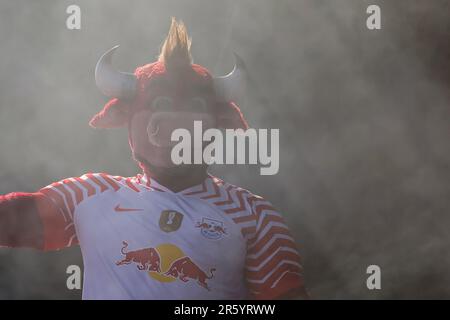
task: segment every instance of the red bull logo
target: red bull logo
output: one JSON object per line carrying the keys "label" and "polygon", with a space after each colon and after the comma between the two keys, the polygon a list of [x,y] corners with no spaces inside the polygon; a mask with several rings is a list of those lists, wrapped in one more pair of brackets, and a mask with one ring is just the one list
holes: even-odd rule
{"label": "red bull logo", "polygon": [[117,262],[116,261],[116,265],[122,265],[127,264],[136,263],[139,270],[147,270],[161,272],[160,265],[161,260],[158,252],[153,248],[145,248],[132,251],[125,252],[125,250],[128,246],[127,242],[123,241],[123,246],[121,252],[125,257],[125,258]]}
{"label": "red bull logo", "polygon": [[224,236],[222,235],[227,235],[226,229],[225,228],[223,222],[216,220],[208,218],[202,218],[202,221],[197,223],[196,227],[200,228],[200,231],[203,236],[209,239],[215,240],[219,240]]}
{"label": "red bull logo", "polygon": [[177,278],[186,283],[190,279],[196,280],[198,284],[208,290],[210,290],[206,283],[206,279],[210,279],[213,278],[213,273],[215,270],[215,268],[211,268],[209,272],[211,272],[209,276],[202,270],[188,257],[183,257],[178,259],[172,263],[168,271],[163,274],[171,276]]}
{"label": "red bull logo", "polygon": [[121,253],[126,256],[115,264],[119,266],[135,263],[138,270],[147,271],[149,276],[154,279],[161,282],[172,282],[178,280],[185,282],[194,281],[203,288],[210,290],[206,280],[212,279],[215,268],[211,268],[207,273],[200,268],[190,257],[186,256],[180,248],[172,244],[161,244],[156,247],[144,248],[131,251],[126,250],[129,244],[124,241]]}

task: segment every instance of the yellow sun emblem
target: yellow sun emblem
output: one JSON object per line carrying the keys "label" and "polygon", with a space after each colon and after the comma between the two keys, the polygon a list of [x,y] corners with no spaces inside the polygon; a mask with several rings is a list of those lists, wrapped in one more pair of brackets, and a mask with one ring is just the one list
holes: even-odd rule
{"label": "yellow sun emblem", "polygon": [[160,273],[153,271],[149,271],[148,274],[153,278],[161,282],[171,282],[177,279],[171,276],[164,275],[164,273],[168,271],[173,261],[174,261],[185,256],[184,252],[181,249],[174,245],[169,243],[159,245],[155,248],[160,256],[161,262],[160,267],[161,271]]}

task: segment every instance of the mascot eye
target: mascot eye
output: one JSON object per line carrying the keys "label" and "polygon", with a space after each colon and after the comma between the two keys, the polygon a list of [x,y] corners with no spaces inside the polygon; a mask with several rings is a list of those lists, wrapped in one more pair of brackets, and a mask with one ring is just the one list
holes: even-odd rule
{"label": "mascot eye", "polygon": [[172,109],[173,103],[172,98],[165,96],[157,96],[153,101],[151,105],[151,110],[156,112],[157,111],[169,111]]}
{"label": "mascot eye", "polygon": [[204,98],[196,97],[194,98],[193,98],[187,103],[186,108],[188,111],[197,112],[207,112],[208,110],[207,104]]}

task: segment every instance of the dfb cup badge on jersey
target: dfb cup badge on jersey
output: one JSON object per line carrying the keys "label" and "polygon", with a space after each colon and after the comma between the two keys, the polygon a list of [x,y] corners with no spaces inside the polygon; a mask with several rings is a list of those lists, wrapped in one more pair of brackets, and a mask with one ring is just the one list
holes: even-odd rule
{"label": "dfb cup badge on jersey", "polygon": [[166,232],[172,232],[178,230],[180,227],[183,219],[183,215],[179,212],[172,210],[165,210],[161,212],[161,214],[159,222],[160,229]]}
{"label": "dfb cup badge on jersey", "polygon": [[202,218],[202,221],[197,223],[196,227],[200,228],[200,231],[202,235],[208,239],[214,240],[218,240],[222,238],[224,236],[222,235],[227,235],[226,230],[224,226],[224,223],[220,221],[208,218]]}

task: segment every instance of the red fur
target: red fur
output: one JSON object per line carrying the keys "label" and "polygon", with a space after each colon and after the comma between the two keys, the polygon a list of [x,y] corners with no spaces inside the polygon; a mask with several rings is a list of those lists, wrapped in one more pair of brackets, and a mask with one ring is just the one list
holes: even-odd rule
{"label": "red fur", "polygon": [[130,110],[130,106],[116,98],[111,100],[105,105],[103,109],[92,118],[89,123],[90,126],[96,128],[111,128],[124,126],[127,122]]}

